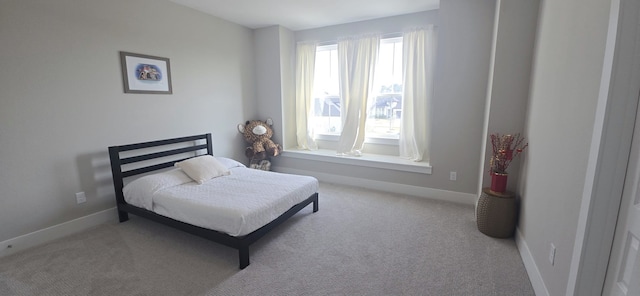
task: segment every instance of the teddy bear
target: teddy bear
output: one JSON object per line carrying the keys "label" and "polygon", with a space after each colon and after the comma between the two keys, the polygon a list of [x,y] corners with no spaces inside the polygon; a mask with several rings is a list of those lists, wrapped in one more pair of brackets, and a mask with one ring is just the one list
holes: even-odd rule
{"label": "teddy bear", "polygon": [[246,141],[252,145],[245,149],[245,155],[252,160],[260,160],[277,156],[282,152],[282,147],[278,144],[274,143],[271,139],[273,132],[272,128],[273,122],[271,117],[264,121],[256,120],[247,121],[244,125],[240,123],[237,128],[239,132],[243,135]]}

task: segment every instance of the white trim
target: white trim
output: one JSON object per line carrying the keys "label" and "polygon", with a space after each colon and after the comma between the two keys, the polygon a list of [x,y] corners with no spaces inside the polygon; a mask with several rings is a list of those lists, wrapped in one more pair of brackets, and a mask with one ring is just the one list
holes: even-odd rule
{"label": "white trim", "polygon": [[0,257],[7,256],[29,248],[43,244],[81,231],[106,223],[117,221],[117,212],[115,207],[95,213],[69,221],[20,236],[0,242]]}
{"label": "white trim", "polygon": [[432,168],[430,164],[426,162],[416,162],[406,159],[400,158],[399,156],[364,154],[358,157],[337,156],[335,151],[319,149],[311,151],[307,150],[287,150],[282,152],[281,157],[311,160],[357,166],[378,168],[417,173],[428,174],[432,174]]}
{"label": "white trim", "polygon": [[516,228],[515,237],[515,242],[528,275],[532,286],[534,290],[535,295],[540,296],[550,296],[543,279],[528,246],[519,229],[520,228]]}
{"label": "white trim", "polygon": [[[399,135],[388,137],[366,137],[364,143],[367,144],[388,145],[391,146],[399,146]],[[315,140],[318,140],[332,142],[338,142],[340,138],[340,134],[315,134]]]}
{"label": "white trim", "polygon": [[395,135],[395,137],[369,137],[365,138],[365,144],[373,144],[382,145],[395,146],[399,146],[399,135]]}
{"label": "white trim", "polygon": [[489,124],[491,112],[491,105],[493,94],[493,84],[495,68],[497,47],[498,31],[500,16],[501,0],[497,0],[495,5],[494,20],[492,35],[491,51],[490,58],[490,66],[487,84],[484,115],[482,129],[482,137],[480,143],[480,154],[479,163],[478,182],[477,193],[480,194],[484,185],[484,180],[485,172],[489,169],[485,167],[485,159],[489,156],[487,153],[489,129]]}
{"label": "white trim", "polygon": [[[611,78],[611,69],[613,62],[613,47],[611,39],[615,37],[615,29],[612,33],[611,22],[607,39],[607,41],[601,78],[600,91],[598,98],[589,155],[587,165],[586,175],[581,200],[576,234],[570,266],[566,295],[574,295],[578,289],[580,273],[590,273],[582,276],[594,277],[593,272],[597,269],[589,270],[580,270],[585,261],[582,258],[584,251],[587,247],[587,237],[589,219],[592,219],[591,212],[595,203],[598,179],[598,170],[601,165],[600,159],[601,147],[603,144],[604,132],[607,123],[605,117],[607,111],[608,95]],[[612,174],[615,172],[607,171],[606,174]]]}
{"label": "white trim", "polygon": [[272,167],[275,171],[285,173],[312,176],[323,182],[362,187],[387,192],[414,196],[431,199],[459,203],[463,204],[474,205],[477,198],[474,194],[458,192],[429,188],[410,185],[395,183],[373,180],[338,175],[281,167]]}
{"label": "white trim", "polygon": [[338,142],[340,137],[340,135],[338,134],[325,134],[319,133],[314,136],[315,141],[316,140],[328,141],[337,142]]}

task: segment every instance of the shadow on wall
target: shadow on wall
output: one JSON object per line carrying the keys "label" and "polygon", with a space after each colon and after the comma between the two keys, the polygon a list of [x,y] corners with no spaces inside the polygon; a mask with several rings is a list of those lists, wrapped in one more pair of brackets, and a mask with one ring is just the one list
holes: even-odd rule
{"label": "shadow on wall", "polygon": [[77,168],[79,173],[80,183],[82,189],[88,197],[94,196],[96,200],[109,200],[115,202],[115,196],[109,156],[107,151],[99,152],[79,155],[76,160]]}

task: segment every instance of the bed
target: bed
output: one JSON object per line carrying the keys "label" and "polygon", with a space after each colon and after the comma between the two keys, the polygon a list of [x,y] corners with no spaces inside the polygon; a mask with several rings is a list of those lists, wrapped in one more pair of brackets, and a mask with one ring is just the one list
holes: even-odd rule
{"label": "bed", "polygon": [[[242,164],[227,158],[213,156],[211,133],[191,136],[109,147],[109,151],[119,222],[126,222],[129,218],[129,214],[140,216],[190,233],[238,250],[240,270],[250,265],[249,254],[249,246],[267,233],[310,204],[314,213],[318,211],[318,181],[312,177],[269,172],[247,168]],[[189,168],[183,164],[203,159],[214,162],[225,173],[211,179],[202,180],[194,179]]]}

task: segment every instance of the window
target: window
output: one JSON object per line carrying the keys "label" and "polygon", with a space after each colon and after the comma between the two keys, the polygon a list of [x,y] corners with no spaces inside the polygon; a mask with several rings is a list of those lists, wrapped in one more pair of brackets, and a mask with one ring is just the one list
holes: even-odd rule
{"label": "window", "polygon": [[402,89],[403,85],[402,78],[402,37],[396,38],[381,39],[378,55],[378,59],[375,69],[372,95],[368,101],[368,105],[366,127],[366,135],[370,138],[385,138],[398,139],[399,137],[402,112]]}
{"label": "window", "polygon": [[[402,37],[381,39],[376,66],[371,97],[368,99],[366,128],[367,138],[375,138],[398,139],[399,135],[402,112]],[[339,136],[342,130],[341,103],[339,87],[337,44],[322,46],[317,46],[316,53],[313,88],[313,108],[309,122],[316,134],[328,136]]]}
{"label": "window", "polygon": [[337,50],[337,44],[325,46],[318,46],[316,50],[316,55],[313,88],[313,109],[310,124],[316,133],[326,135],[340,135],[342,130],[341,111],[341,102],[339,92],[338,61]]}

